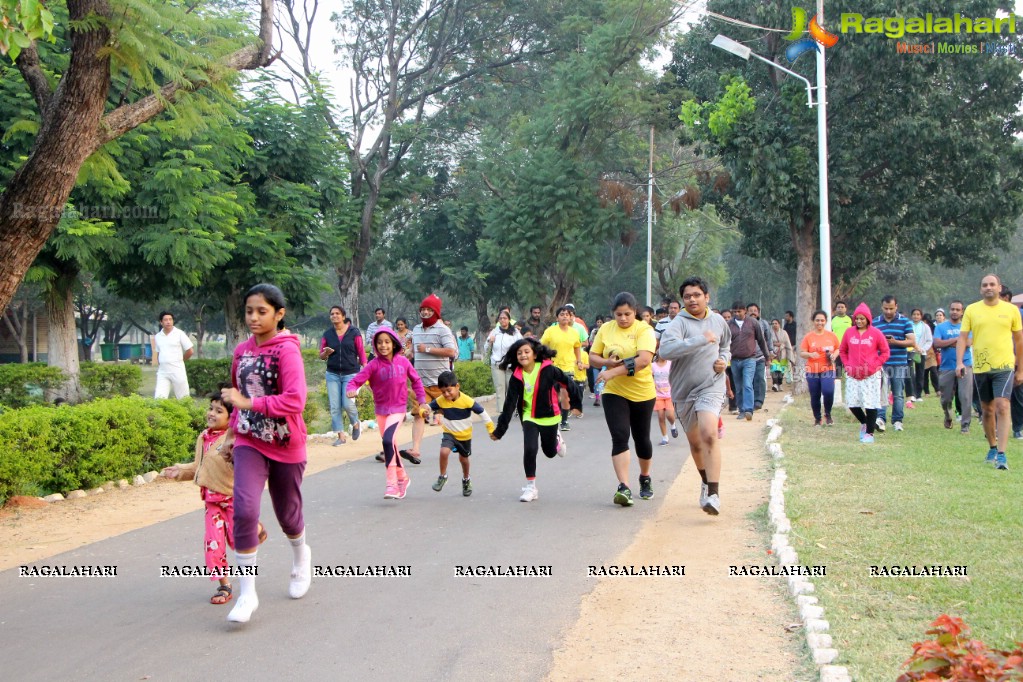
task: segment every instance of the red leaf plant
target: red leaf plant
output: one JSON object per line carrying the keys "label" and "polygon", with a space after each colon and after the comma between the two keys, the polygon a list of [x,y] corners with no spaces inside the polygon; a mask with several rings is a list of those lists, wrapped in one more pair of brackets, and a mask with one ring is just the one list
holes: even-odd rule
{"label": "red leaf plant", "polygon": [[933,640],[913,643],[913,655],[903,664],[907,671],[897,678],[897,682],[953,680],[964,682],[1023,682],[1023,643],[1017,643],[1017,648],[1011,652],[991,649],[982,641],[969,638],[970,628],[959,618],[943,614],[932,623],[932,627],[926,634],[936,636]]}

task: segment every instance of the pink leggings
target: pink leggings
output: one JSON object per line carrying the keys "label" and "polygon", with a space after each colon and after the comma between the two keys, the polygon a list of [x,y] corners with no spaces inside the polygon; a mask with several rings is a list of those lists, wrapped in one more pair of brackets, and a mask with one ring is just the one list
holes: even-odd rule
{"label": "pink leggings", "polygon": [[258,530],[261,499],[264,485],[268,484],[271,501],[277,518],[283,531],[290,536],[299,536],[304,530],[301,487],[306,462],[284,463],[268,458],[254,448],[244,445],[233,447],[233,455],[235,471],[234,494],[234,514],[235,546],[242,549],[258,547]]}
{"label": "pink leggings", "polygon": [[398,428],[405,418],[405,413],[396,413],[387,415],[376,414],[376,418],[377,424],[383,440],[383,449],[385,457],[385,464],[388,470],[393,467],[404,470],[398,451],[397,444],[395,440],[395,435]]}
{"label": "pink leggings", "polygon": [[[226,571],[228,564],[226,554],[227,547],[235,549],[233,534],[234,519],[233,497],[201,487],[201,496],[205,503],[205,527],[204,550],[206,567],[212,572],[219,571]],[[210,580],[220,580],[215,576],[211,575]]]}

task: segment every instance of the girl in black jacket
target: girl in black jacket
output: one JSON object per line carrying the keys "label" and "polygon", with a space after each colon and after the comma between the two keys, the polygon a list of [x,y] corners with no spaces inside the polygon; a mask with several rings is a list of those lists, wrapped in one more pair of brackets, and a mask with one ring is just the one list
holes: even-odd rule
{"label": "girl in black jacket", "polygon": [[557,353],[532,338],[523,338],[512,345],[498,366],[501,370],[512,369],[513,373],[509,381],[505,402],[495,430],[491,437],[495,441],[500,439],[506,432],[514,412],[518,410],[522,427],[524,443],[523,459],[526,483],[519,501],[530,502],[539,498],[535,482],[538,443],[547,457],[565,456],[567,447],[559,431],[562,407],[558,402],[559,386],[563,386],[573,398],[581,400],[577,384],[549,361]]}

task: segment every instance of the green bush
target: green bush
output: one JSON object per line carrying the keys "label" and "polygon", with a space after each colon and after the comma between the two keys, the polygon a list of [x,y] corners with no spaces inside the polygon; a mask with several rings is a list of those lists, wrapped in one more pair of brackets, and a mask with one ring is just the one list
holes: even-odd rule
{"label": "green bush", "polygon": [[96,400],[78,405],[66,405],[55,408],[37,406],[5,412],[0,426],[0,504],[12,495],[31,490],[45,494],[98,486],[106,481],[126,478],[174,463],[192,460],[196,436],[203,426],[203,409],[190,400],[153,400],[134,396]]}
{"label": "green bush", "polygon": [[206,359],[195,359],[185,362],[186,371],[190,389],[198,396],[202,397],[217,391],[220,384],[224,383],[231,384],[231,374],[232,358],[214,360]]}
{"label": "green bush", "polygon": [[307,386],[310,393],[317,389],[325,387],[326,383],[325,375],[326,365],[326,361],[319,359],[318,350],[314,348],[307,348],[301,350],[305,371]]}
{"label": "green bush", "polygon": [[84,362],[81,364],[80,379],[81,383],[91,398],[110,398],[118,396],[129,396],[138,393],[142,385],[142,372],[140,366],[129,364],[120,364]]}
{"label": "green bush", "polygon": [[375,408],[372,393],[368,388],[357,393],[356,402],[359,420],[362,421],[366,420],[371,421],[375,421]]}
{"label": "green bush", "polygon": [[11,364],[0,364],[0,405],[10,408],[20,408],[35,404],[45,403],[45,390],[60,387],[66,377],[60,368],[47,366],[44,362]]}
{"label": "green bush", "polygon": [[459,380],[461,391],[474,398],[495,393],[490,366],[482,361],[464,361],[455,363],[454,370]]}

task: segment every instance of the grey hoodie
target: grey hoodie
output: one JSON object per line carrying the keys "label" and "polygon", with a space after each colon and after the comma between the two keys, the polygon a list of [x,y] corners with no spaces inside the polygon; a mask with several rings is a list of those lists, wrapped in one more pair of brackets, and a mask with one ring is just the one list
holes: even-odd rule
{"label": "grey hoodie", "polygon": [[[713,366],[716,360],[722,359],[727,363],[730,359],[731,334],[727,324],[722,316],[709,310],[703,319],[696,319],[684,308],[676,317],[661,336],[658,355],[672,361],[670,376],[672,401],[678,404],[694,400],[704,394],[717,392],[723,396],[725,392],[725,375],[714,371]],[[717,336],[718,342],[710,345],[703,334],[709,330]]]}

